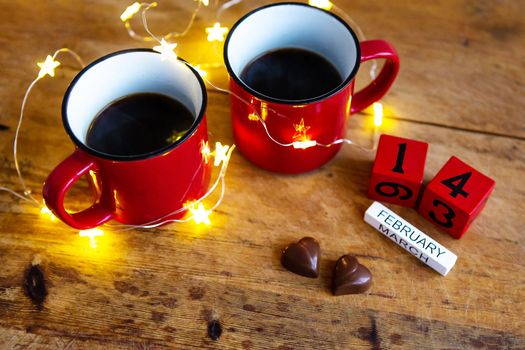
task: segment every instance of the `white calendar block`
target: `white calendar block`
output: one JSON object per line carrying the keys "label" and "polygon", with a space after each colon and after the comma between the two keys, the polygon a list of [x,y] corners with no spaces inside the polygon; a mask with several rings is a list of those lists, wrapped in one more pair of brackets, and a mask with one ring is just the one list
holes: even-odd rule
{"label": "white calendar block", "polygon": [[457,260],[457,256],[449,250],[418,229],[401,217],[383,205],[378,202],[374,202],[365,213],[364,220],[370,225],[403,248],[418,259],[444,276],[451,270]]}

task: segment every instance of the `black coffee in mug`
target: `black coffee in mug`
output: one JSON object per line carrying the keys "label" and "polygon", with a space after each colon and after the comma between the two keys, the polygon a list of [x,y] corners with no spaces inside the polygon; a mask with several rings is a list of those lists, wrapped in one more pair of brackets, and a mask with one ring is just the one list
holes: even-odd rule
{"label": "black coffee in mug", "polygon": [[161,149],[173,143],[186,134],[191,127],[195,119],[192,113],[180,102],[163,94],[153,93],[139,93],[126,96],[109,104],[94,119],[87,133],[86,145],[98,151],[113,155],[126,156],[140,155]]}
{"label": "black coffee in mug", "polygon": [[240,75],[241,80],[252,89],[269,97],[286,100],[302,100],[317,97],[329,92],[339,86],[343,81],[338,71],[330,62],[320,55],[308,50],[293,48],[286,48],[267,52],[248,63]]}

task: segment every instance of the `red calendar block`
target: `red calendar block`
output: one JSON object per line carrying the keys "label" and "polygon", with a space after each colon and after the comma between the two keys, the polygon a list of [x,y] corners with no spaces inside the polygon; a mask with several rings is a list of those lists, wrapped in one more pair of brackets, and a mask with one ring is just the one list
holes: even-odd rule
{"label": "red calendar block", "polygon": [[380,138],[372,172],[368,193],[368,197],[378,201],[393,203],[409,207],[415,206],[422,183],[428,147],[428,143],[383,134]]}
{"label": "red calendar block", "polygon": [[478,216],[484,207],[488,198],[492,192],[495,185],[495,181],[479,172],[456,157],[452,156],[438,173],[431,181],[426,188],[418,210],[420,214],[454,237],[459,239],[466,231],[475,218]]}

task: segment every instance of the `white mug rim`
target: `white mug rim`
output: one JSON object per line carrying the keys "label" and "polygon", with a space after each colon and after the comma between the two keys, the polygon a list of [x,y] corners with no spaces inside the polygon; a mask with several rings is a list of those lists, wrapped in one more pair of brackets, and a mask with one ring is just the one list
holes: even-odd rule
{"label": "white mug rim", "polygon": [[134,48],[113,52],[101,57],[92,62],[82,69],[74,78],[69,85],[64,95],[62,103],[62,120],[64,127],[70,138],[76,146],[89,154],[99,158],[115,161],[131,161],[144,160],[165,154],[184,142],[195,132],[200,125],[204,117],[207,104],[207,93],[204,82],[198,72],[189,64],[184,59],[177,57],[178,60],[190,69],[195,76],[201,88],[202,94],[202,101],[200,109],[190,129],[179,139],[171,144],[153,151],[136,155],[119,155],[111,154],[99,151],[88,146],[75,135],[70,125],[67,111],[70,95],[76,84],[82,77],[87,72],[92,68],[102,62],[113,57],[132,53],[143,52],[158,54],[160,60],[160,53],[148,48]]}
{"label": "white mug rim", "polygon": [[[226,38],[223,51],[223,58],[228,72],[231,78],[241,87],[246,91],[255,97],[263,101],[289,105],[304,105],[314,103],[331,97],[337,94],[348,86],[354,79],[360,66],[360,59],[361,55],[359,41],[356,34],[349,25],[342,18],[331,12],[305,3],[291,2],[280,2],[280,3],[265,5],[249,12],[242,17],[233,25]],[[356,52],[356,61],[350,73],[342,83],[335,88],[324,94],[310,98],[297,100],[289,100],[272,97],[261,93],[253,89],[242,81],[231,65],[228,56],[228,48],[235,29],[245,20],[249,17],[263,10],[279,6],[291,6],[300,6],[309,8],[331,16],[343,25],[348,31],[354,40]]]}

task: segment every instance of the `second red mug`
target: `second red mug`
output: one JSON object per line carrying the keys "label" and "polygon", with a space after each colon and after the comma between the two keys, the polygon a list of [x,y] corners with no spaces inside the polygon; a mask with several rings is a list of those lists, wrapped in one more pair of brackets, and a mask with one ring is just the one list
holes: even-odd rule
{"label": "second red mug", "polygon": [[[345,137],[349,114],[357,113],[381,98],[390,88],[399,70],[399,59],[393,46],[384,40],[370,40],[359,43],[357,37],[347,23],[332,13],[300,3],[278,3],[257,9],[247,14],[234,25],[227,37],[224,49],[224,58],[230,77],[232,127],[236,144],[243,155],[254,164],[271,171],[286,173],[300,173],[316,169],[334,157],[341,147],[341,143],[328,147],[318,146],[301,149],[279,145],[294,143],[299,128],[303,136],[320,144],[326,145]],[[247,85],[241,78],[241,74],[247,65],[267,52],[288,48],[301,49],[316,53],[329,61],[343,78],[341,84],[325,94],[301,100],[285,100],[264,95]],[[363,89],[354,93],[354,80],[361,62],[372,59],[385,59],[385,64],[376,79]],[[254,116],[255,110],[264,121],[267,129]],[[268,136],[266,130],[273,137],[275,142]]]}
{"label": "second red mug", "polygon": [[[208,189],[211,169],[202,153],[203,146],[208,140],[205,115],[207,98],[204,82],[196,71],[182,60],[163,60],[158,52],[148,49],[133,49],[114,53],[101,58],[90,64],[79,73],[70,85],[64,97],[62,108],[63,125],[76,147],[75,151],[51,172],[44,184],[43,194],[46,205],[60,219],[74,228],[85,229],[97,226],[111,219],[127,224],[142,225],[157,219],[175,219],[185,215],[184,203],[199,199]],[[105,153],[86,145],[88,129],[99,112],[114,101],[126,96],[141,93],[152,93],[161,94],[178,101],[190,111],[194,118],[191,128],[180,138],[159,149],[141,154],[119,155]],[[74,182],[84,175],[91,176],[97,196],[96,203],[81,212],[71,213],[64,208],[64,198]],[[130,143],[140,141],[129,139]]]}

